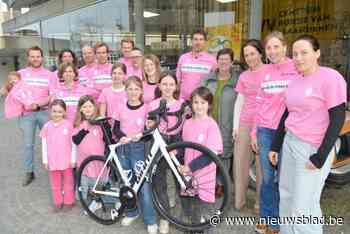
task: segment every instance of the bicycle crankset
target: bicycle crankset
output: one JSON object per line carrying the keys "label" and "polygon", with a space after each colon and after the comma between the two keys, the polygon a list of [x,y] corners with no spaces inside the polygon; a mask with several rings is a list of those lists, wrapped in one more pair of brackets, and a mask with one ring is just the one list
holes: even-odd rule
{"label": "bicycle crankset", "polygon": [[119,197],[122,204],[125,208],[127,211],[133,210],[137,208],[137,195],[131,187],[127,186],[122,186],[120,189],[120,193]]}

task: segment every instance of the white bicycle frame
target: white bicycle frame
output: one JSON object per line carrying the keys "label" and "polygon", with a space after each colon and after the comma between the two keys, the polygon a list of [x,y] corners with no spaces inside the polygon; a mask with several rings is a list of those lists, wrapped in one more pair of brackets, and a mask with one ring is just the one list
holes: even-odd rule
{"label": "white bicycle frame", "polygon": [[119,197],[119,192],[106,191],[102,191],[96,190],[96,188],[101,177],[108,164],[113,159],[115,163],[121,177],[122,182],[127,186],[131,186],[136,195],[137,194],[155,158],[158,151],[160,150],[175,176],[182,190],[186,190],[186,186],[184,182],[177,169],[180,164],[176,157],[170,155],[166,149],[167,145],[160,133],[157,127],[153,132],[152,135],[154,139],[154,142],[151,149],[149,154],[145,160],[145,167],[141,171],[141,176],[132,186],[131,183],[131,178],[128,178],[128,171],[123,169],[119,159],[116,152],[116,148],[121,145],[121,143],[113,144],[108,146],[110,151],[107,160],[97,178],[92,190],[93,193],[98,194],[106,195],[115,197]]}

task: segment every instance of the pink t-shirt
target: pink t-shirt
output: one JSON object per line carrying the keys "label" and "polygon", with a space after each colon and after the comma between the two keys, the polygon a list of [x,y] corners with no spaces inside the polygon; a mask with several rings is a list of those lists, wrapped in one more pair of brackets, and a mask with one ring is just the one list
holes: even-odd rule
{"label": "pink t-shirt", "polygon": [[94,63],[92,64],[86,65],[80,68],[79,71],[79,81],[81,85],[87,86],[91,85],[91,80],[93,76],[93,73],[95,65]]}
{"label": "pink t-shirt", "polygon": [[280,120],[282,115],[285,110],[284,94],[286,89],[291,81],[297,78],[298,74],[295,68],[294,63],[291,59],[287,59],[287,61],[282,64],[270,64],[266,65],[265,73],[262,79],[260,89],[257,96],[256,100],[256,104],[257,110],[254,121],[254,126],[251,134],[255,139],[256,135],[256,126],[273,129],[277,129]]}
{"label": "pink t-shirt", "polygon": [[[22,115],[24,111],[24,103],[23,105],[21,101],[21,96],[20,92],[23,92],[24,90],[23,91],[19,91],[21,84],[23,84],[22,82],[18,82],[11,90],[6,97],[4,104],[4,112],[5,118],[10,118],[17,117]],[[16,96],[19,95],[19,97]]]}
{"label": "pink t-shirt", "polygon": [[241,110],[240,115],[240,124],[247,125],[252,125],[254,121],[254,117],[256,113],[256,97],[259,91],[262,79],[264,77],[266,66],[264,65],[256,71],[247,70],[240,74],[235,90],[244,96],[244,103]]}
{"label": "pink t-shirt", "polygon": [[148,112],[148,108],[146,104],[143,104],[142,106],[135,110],[130,109],[127,104],[128,103],[119,104],[116,110],[113,114],[113,118],[119,121],[120,121],[120,130],[128,136],[131,136],[140,133],[142,133],[144,129],[146,118]]}
{"label": "pink t-shirt", "polygon": [[52,82],[53,78],[52,72],[41,67],[42,68],[36,68],[28,67],[18,71],[19,74],[20,72],[21,77],[21,81],[25,83],[26,85],[26,94],[31,103],[28,104],[45,102],[49,96],[49,87],[53,84]]}
{"label": "pink t-shirt", "polygon": [[131,59],[125,57],[121,57],[118,61],[119,63],[123,63],[126,66],[127,70],[127,77],[130,76],[132,71],[133,71]]}
{"label": "pink t-shirt", "polygon": [[73,86],[72,88],[67,88],[62,82],[56,89],[50,90],[50,92],[51,96],[56,99],[61,99],[66,103],[67,111],[67,119],[71,122],[73,123],[76,114],[78,102],[79,102],[80,97],[91,94],[89,90],[84,86],[80,85],[77,81]]}
{"label": "pink t-shirt", "polygon": [[63,120],[58,123],[55,123],[52,121],[47,122],[42,129],[40,133],[40,138],[46,138],[47,145],[47,149],[48,165],[50,170],[64,170],[71,167],[70,163],[72,159],[72,149],[73,145],[72,140],[72,136],[73,128],[72,123],[66,120]]}
{"label": "pink t-shirt", "polygon": [[154,100],[155,96],[155,89],[157,88],[157,84],[150,84],[147,82],[143,82],[143,99],[144,103],[148,104],[149,103],[153,100]]}
{"label": "pink t-shirt", "polygon": [[121,90],[116,90],[111,87],[103,89],[103,90],[98,99],[98,102],[101,103],[107,104],[107,115],[108,117],[112,117],[114,112],[116,111],[116,107],[120,104],[125,104],[127,101],[127,95],[125,89]]}
{"label": "pink t-shirt", "polygon": [[176,76],[179,81],[181,85],[180,90],[180,95],[184,100],[188,100],[193,90],[199,87],[202,78],[204,77],[212,71],[217,67],[217,65],[215,57],[206,52],[202,52],[196,55],[192,52],[188,52],[180,56],[177,66]]}
{"label": "pink t-shirt", "polygon": [[[104,148],[103,133],[100,126],[96,125],[90,125],[87,121],[83,121],[79,127],[74,129],[74,131],[73,135],[77,134],[81,129],[87,129],[89,132],[83,139],[81,142],[77,147],[77,164],[78,168],[81,165],[82,161],[86,159],[88,157],[93,155],[95,156],[99,156],[103,157],[104,153]],[[85,176],[93,177],[97,177],[100,168],[96,168],[92,167],[90,168],[86,172]]]}
{"label": "pink t-shirt", "polygon": [[[174,127],[177,122],[177,118],[174,116],[167,116],[168,122],[165,122],[162,118],[160,121],[159,128],[160,132],[169,135],[173,135],[177,134],[181,131],[182,127],[182,125],[179,126],[179,128],[174,130],[170,132],[167,132],[167,129],[170,128]],[[175,112],[180,110],[182,105],[184,101],[183,99],[178,99],[180,100],[176,100],[172,103],[167,103],[168,112]],[[160,98],[153,100],[149,105],[149,111],[151,111],[156,110],[159,106],[161,98]]]}
{"label": "pink t-shirt", "polygon": [[61,82],[60,83],[60,78],[58,76],[58,70],[57,70],[53,72],[52,73],[52,79],[50,85],[49,89],[50,87],[50,89],[54,89],[58,87],[59,86]]}
{"label": "pink t-shirt", "polygon": [[111,86],[112,84],[112,80],[111,76],[112,68],[113,65],[109,63],[105,63],[107,64],[96,64],[93,69],[92,74],[92,84],[93,88],[100,92],[105,88],[107,88]]}
{"label": "pink t-shirt", "polygon": [[134,66],[130,66],[129,69],[129,71],[127,73],[128,78],[130,76],[136,76],[140,78],[141,79],[143,79],[143,70],[140,68],[135,68]]}
{"label": "pink t-shirt", "polygon": [[[222,137],[218,126],[215,120],[210,117],[205,117],[197,120],[192,118],[185,121],[183,128],[182,136],[182,140],[197,143],[203,145],[207,147],[211,150],[217,153],[223,153],[223,146]],[[216,169],[216,165],[212,163],[207,166],[201,169],[196,170],[193,174],[195,185],[197,182],[198,189],[197,189],[200,199],[207,202],[215,202]],[[191,149],[185,151],[185,165],[189,165],[190,162],[199,156],[200,152]]]}
{"label": "pink t-shirt", "polygon": [[321,145],[324,136],[329,124],[329,115],[328,110],[331,108],[346,102],[347,98],[346,91],[346,83],[341,74],[331,68],[321,67],[316,72],[308,76],[299,75],[297,79],[292,81],[285,93],[286,99],[286,105],[289,112],[285,125],[288,130],[301,139],[317,147]]}

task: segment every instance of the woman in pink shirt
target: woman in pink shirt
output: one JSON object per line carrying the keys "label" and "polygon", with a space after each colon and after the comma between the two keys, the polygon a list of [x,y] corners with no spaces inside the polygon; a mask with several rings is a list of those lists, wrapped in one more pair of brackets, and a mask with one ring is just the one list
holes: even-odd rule
{"label": "woman in pink shirt", "polygon": [[59,67],[58,71],[59,83],[56,88],[50,90],[51,100],[58,99],[62,99],[65,103],[67,107],[67,119],[73,123],[75,116],[79,99],[82,96],[89,94],[89,90],[85,87],[79,84],[78,75],[78,71],[73,63],[62,63]]}
{"label": "woman in pink shirt", "polygon": [[66,111],[66,105],[64,101],[56,98],[50,105],[50,114],[51,120],[45,124],[40,133],[42,140],[42,160],[45,167],[49,172],[52,193],[54,205],[54,213],[61,209],[63,205],[66,211],[70,210],[73,206],[74,202],[74,189],[73,168],[75,167],[76,157],[76,150],[72,141],[72,134],[73,128],[72,123],[65,119]]}
{"label": "woman in pink shirt", "polygon": [[53,72],[53,78],[51,86],[52,90],[53,88],[57,88],[60,84],[61,79],[62,81],[62,77],[59,77],[59,67],[64,63],[70,63],[74,64],[75,68],[76,66],[77,68],[78,60],[75,54],[72,50],[68,49],[64,49],[62,50],[61,50],[58,56],[58,66],[57,70]]}
{"label": "woman in pink shirt", "polygon": [[[344,123],[347,97],[346,92],[346,83],[341,74],[330,68],[320,66],[318,62],[320,55],[320,46],[318,40],[310,35],[302,35],[293,42],[293,59],[299,74],[296,80],[291,82],[285,93],[285,103],[287,108],[280,122],[269,156],[272,164],[276,166],[278,159],[278,153],[282,147],[283,160],[282,161],[279,187],[280,193],[280,217],[310,217],[322,219],[322,212],[320,206],[321,193],[330,170],[334,153],[334,145]],[[281,233],[322,233],[322,223],[317,223],[298,225],[281,225]]]}
{"label": "woman in pink shirt", "polygon": [[[140,168],[145,167],[144,143],[140,140],[145,124],[148,111],[147,106],[143,103],[142,96],[143,88],[141,79],[136,76],[130,76],[126,82],[126,90],[128,99],[127,103],[121,103],[114,115],[115,120],[114,132],[119,141],[124,144],[117,148],[117,153],[123,167],[123,169],[130,172],[134,181],[140,178]],[[148,181],[145,180],[139,191],[139,198],[141,210],[143,214],[144,222],[147,226],[148,233],[153,234],[157,233],[158,227],[156,217],[156,213],[153,204],[150,185]],[[121,222],[122,226],[129,226],[137,219],[140,213],[139,209],[126,212],[126,217],[123,218]]]}
{"label": "woman in pink shirt", "polygon": [[116,111],[116,107],[120,104],[122,103],[126,103],[127,99],[124,82],[125,82],[126,78],[127,70],[126,65],[122,63],[117,63],[113,65],[112,70],[112,82],[113,82],[111,87],[103,89],[98,99],[98,101],[100,104],[100,116],[105,116],[112,117],[113,113]]}
{"label": "woman in pink shirt", "polygon": [[[254,126],[251,134],[253,150],[259,154],[262,176],[262,180],[260,196],[260,216],[263,218],[273,217],[275,218],[279,217],[279,199],[277,169],[271,165],[268,158],[268,154],[280,119],[285,109],[284,98],[284,93],[290,81],[296,79],[297,73],[293,61],[286,56],[287,48],[286,40],[281,32],[274,31],[265,37],[265,49],[266,55],[271,64],[267,64],[260,84],[260,88],[256,100],[257,111],[255,115]],[[255,230],[260,233],[279,233],[279,225],[271,222],[268,226],[258,223]]]}
{"label": "woman in pink shirt", "polygon": [[245,62],[248,66],[247,70],[241,73],[236,86],[235,89],[238,93],[234,109],[233,131],[234,147],[234,165],[235,197],[235,208],[239,210],[245,206],[249,177],[249,170],[252,158],[255,157],[256,169],[256,195],[254,209],[259,214],[259,207],[261,179],[261,172],[259,158],[258,156],[254,155],[250,143],[251,141],[250,136],[256,111],[256,97],[259,91],[262,78],[265,71],[263,62],[265,59],[265,54],[264,49],[260,41],[253,39],[249,39],[242,47],[241,53],[243,56]]}
{"label": "woman in pink shirt", "polygon": [[[199,87],[192,92],[190,100],[192,105],[193,117],[184,122],[182,137],[183,140],[204,145],[217,154],[223,153],[223,142],[219,127],[214,119],[209,116],[211,107],[213,103],[213,96],[208,88],[204,87]],[[204,158],[203,155],[199,155],[199,151],[192,150],[186,150],[184,158],[184,165],[179,165],[179,170],[183,175],[187,175],[191,174],[196,182],[201,185],[198,189],[198,196],[197,200],[189,199],[188,194],[182,194],[185,196],[181,200],[185,215],[186,215],[195,220],[199,221],[202,210],[212,211],[214,209],[213,204],[215,202],[216,170],[216,165],[212,163],[204,163],[205,167],[197,165],[200,157]],[[210,229],[205,231],[211,232],[213,230]]]}
{"label": "woman in pink shirt", "polygon": [[149,103],[155,98],[155,90],[159,81],[160,75],[160,62],[157,56],[156,56],[152,54],[144,56],[143,63],[143,70],[144,78],[143,87],[144,91],[143,96],[144,103],[148,104]]}

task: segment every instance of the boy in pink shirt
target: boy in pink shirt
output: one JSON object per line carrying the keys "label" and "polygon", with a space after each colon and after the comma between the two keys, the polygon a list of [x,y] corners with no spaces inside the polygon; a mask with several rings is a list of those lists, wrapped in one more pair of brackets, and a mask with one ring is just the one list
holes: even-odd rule
{"label": "boy in pink shirt", "polygon": [[[64,119],[66,108],[64,101],[57,99],[52,102],[50,114],[51,114],[51,120],[45,124],[40,133],[42,140],[42,153],[43,163],[45,167],[49,172],[50,179],[55,212],[62,208],[63,204],[66,210],[70,210],[74,203],[74,189],[73,168],[75,167],[76,157],[76,150],[71,140],[73,128],[72,123]],[[64,191],[64,197],[62,194]]]}
{"label": "boy in pink shirt", "polygon": [[49,87],[52,80],[52,73],[42,67],[43,55],[41,48],[35,46],[28,49],[27,53],[28,57],[28,67],[18,71],[21,76],[22,81],[26,87],[25,93],[30,97],[26,99],[26,103],[23,103],[25,109],[24,114],[19,120],[20,129],[22,130],[24,141],[23,145],[24,147],[23,151],[24,155],[24,162],[26,174],[24,179],[22,185],[26,186],[34,180],[34,167],[33,165],[34,151],[35,133],[37,126],[41,129],[48,120],[47,106],[49,102]]}
{"label": "boy in pink shirt", "polygon": [[193,90],[199,86],[201,82],[201,79],[215,69],[217,65],[215,57],[204,51],[206,39],[206,33],[200,29],[199,31],[195,31],[192,35],[192,51],[184,54],[180,56],[179,60],[177,65],[176,76],[180,83],[180,92],[181,96],[184,100],[188,100]]}

